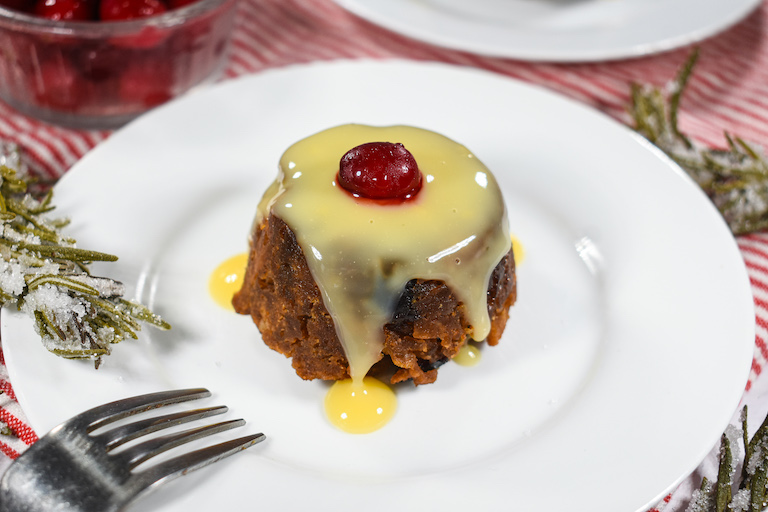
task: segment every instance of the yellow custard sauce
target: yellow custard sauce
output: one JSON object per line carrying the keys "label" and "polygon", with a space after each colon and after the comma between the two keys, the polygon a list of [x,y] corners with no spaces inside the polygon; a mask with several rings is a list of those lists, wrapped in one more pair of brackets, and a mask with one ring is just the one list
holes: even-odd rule
{"label": "yellow custard sauce", "polygon": [[456,355],[451,360],[461,366],[476,366],[480,362],[482,354],[478,346],[467,342],[465,345],[461,347]]}
{"label": "yellow custard sauce", "polygon": [[[295,234],[313,277],[321,292],[324,305],[333,318],[336,331],[350,366],[351,378],[358,384],[381,356],[384,324],[390,319],[406,283],[415,278],[441,280],[448,286],[464,305],[464,314],[472,327],[471,337],[480,342],[489,334],[490,322],[487,307],[487,288],[492,271],[511,246],[503,197],[493,175],[467,148],[435,132],[407,126],[376,127],[360,125],[342,125],[313,135],[294,144],[282,155],[278,177],[261,200],[255,222],[259,223],[271,213],[283,220]],[[357,198],[340,187],[336,180],[340,158],[353,147],[372,141],[401,142],[415,159],[423,176],[422,187],[415,198],[394,204]]]}
{"label": "yellow custard sauce", "polygon": [[211,274],[209,280],[209,292],[214,301],[222,307],[226,309],[234,311],[232,304],[233,295],[241,288],[248,260],[248,253],[242,253],[227,259],[218,266]]}
{"label": "yellow custard sauce", "polygon": [[395,393],[389,386],[372,377],[365,377],[360,383],[349,379],[337,381],[332,385],[325,398],[324,405],[326,415],[333,425],[346,432],[356,434],[370,433],[384,426],[393,416],[397,407],[397,401]]}
{"label": "yellow custard sauce", "polygon": [[515,265],[519,266],[525,258],[526,252],[524,247],[519,239],[515,235],[511,235],[511,239],[514,257],[515,259]]}

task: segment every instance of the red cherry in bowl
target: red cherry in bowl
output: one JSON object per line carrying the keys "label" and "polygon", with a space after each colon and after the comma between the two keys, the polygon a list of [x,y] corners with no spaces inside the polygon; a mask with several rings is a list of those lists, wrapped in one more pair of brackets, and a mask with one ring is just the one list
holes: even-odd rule
{"label": "red cherry in bowl", "polygon": [[35,2],[32,0],[0,0],[0,5],[7,8],[18,11],[27,12],[31,10],[34,6]]}
{"label": "red cherry in bowl", "polygon": [[341,187],[356,196],[374,199],[394,199],[403,200],[408,199],[416,195],[422,186],[422,176],[414,157],[401,143],[379,142],[370,142],[358,146],[348,151],[341,159],[337,180]]}
{"label": "red cherry in bowl", "polygon": [[160,0],[102,0],[100,4],[99,14],[102,21],[118,21],[129,20],[154,16],[166,12],[167,8],[164,2]]}
{"label": "red cherry in bowl", "polygon": [[37,0],[34,5],[33,13],[38,16],[56,21],[60,20],[65,21],[87,21],[93,19],[95,10],[93,4],[90,0]]}
{"label": "red cherry in bowl", "polygon": [[175,9],[183,7],[190,4],[194,3],[199,0],[167,0],[168,6],[171,9]]}

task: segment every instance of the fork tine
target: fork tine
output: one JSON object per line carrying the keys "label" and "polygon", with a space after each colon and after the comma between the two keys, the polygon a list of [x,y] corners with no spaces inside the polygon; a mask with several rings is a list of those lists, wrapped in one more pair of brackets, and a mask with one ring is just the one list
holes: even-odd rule
{"label": "fork tine", "polygon": [[102,442],[107,451],[114,449],[141,436],[167,428],[215,415],[222,414],[228,411],[227,406],[218,406],[216,407],[204,408],[163,415],[136,421],[107,431],[93,437],[98,442]]}
{"label": "fork tine", "polygon": [[202,388],[186,389],[158,392],[133,397],[105,404],[86,411],[66,421],[62,425],[85,428],[87,432],[91,432],[103,426],[131,415],[140,413],[151,409],[173,404],[212,396],[209,390]]}
{"label": "fork tine", "polygon": [[187,443],[207,436],[241,426],[245,424],[244,419],[237,419],[203,426],[190,429],[180,432],[154,438],[133,446],[114,456],[121,458],[130,469],[134,468],[138,465],[155,456],[168,450]]}
{"label": "fork tine", "polygon": [[266,436],[262,433],[243,437],[194,451],[163,462],[145,470],[133,474],[128,484],[137,494],[151,487],[155,487],[172,480],[182,475],[216,462],[248,448],[264,440]]}

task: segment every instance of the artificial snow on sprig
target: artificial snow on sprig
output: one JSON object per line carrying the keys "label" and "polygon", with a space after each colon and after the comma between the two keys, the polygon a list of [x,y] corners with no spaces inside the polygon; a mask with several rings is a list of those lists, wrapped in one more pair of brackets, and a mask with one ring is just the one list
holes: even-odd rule
{"label": "artificial snow on sprig", "polygon": [[634,119],[635,129],[658,147],[683,168],[706,193],[718,209],[734,234],[743,234],[768,229],[768,161],[760,148],[725,132],[726,149],[712,149],[701,146],[682,133],[678,127],[678,112],[681,99],[698,57],[698,51],[694,51],[681,68],[676,78],[664,88],[638,84],[632,84],[632,103],[630,112]]}
{"label": "artificial snow on sprig", "polygon": [[[716,481],[712,482],[704,478],[699,489],[694,492],[686,512],[762,512],[768,505],[768,416],[750,440],[747,428],[747,406],[742,411],[740,428],[730,424],[721,438],[719,469]],[[744,455],[742,459],[740,445],[744,446]]]}
{"label": "artificial snow on sprig", "polygon": [[109,254],[77,248],[75,240],[62,234],[61,229],[69,223],[67,219],[47,217],[53,209],[51,190],[39,200],[27,192],[30,181],[17,149],[14,145],[0,142],[0,306],[14,306],[34,318],[36,330],[46,348],[53,353],[66,358],[93,359],[97,368],[102,356],[110,354],[111,345],[127,338],[136,338],[142,322],[166,330],[171,326],[143,305],[124,299],[125,290],[122,283],[109,278],[92,276],[87,265],[95,261],[116,261],[117,257]]}

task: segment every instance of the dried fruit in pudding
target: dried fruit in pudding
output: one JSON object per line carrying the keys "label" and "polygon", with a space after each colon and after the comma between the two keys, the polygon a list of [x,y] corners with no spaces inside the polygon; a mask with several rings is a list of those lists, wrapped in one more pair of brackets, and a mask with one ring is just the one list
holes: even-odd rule
{"label": "dried fruit in pudding", "polygon": [[[391,382],[412,379],[417,385],[435,381],[437,364],[454,356],[469,338],[498,344],[516,295],[515,269],[503,198],[494,178],[484,165],[463,146],[437,133],[408,126],[379,127],[344,125],[315,134],[291,146],[281,158],[279,176],[261,199],[251,235],[249,262],[242,288],[232,301],[237,312],[251,315],[267,345],[291,358],[293,367],[303,379],[362,379],[378,362],[390,360],[397,368]],[[387,146],[381,143],[401,144],[416,164],[406,163],[409,179],[382,193],[375,187],[378,198],[369,198],[370,190],[346,191],[343,158],[351,149]],[[404,156],[398,147],[390,162],[378,155],[373,157],[374,174]],[[355,156],[352,174],[371,171]],[[414,187],[413,169],[418,172],[419,188]]]}

